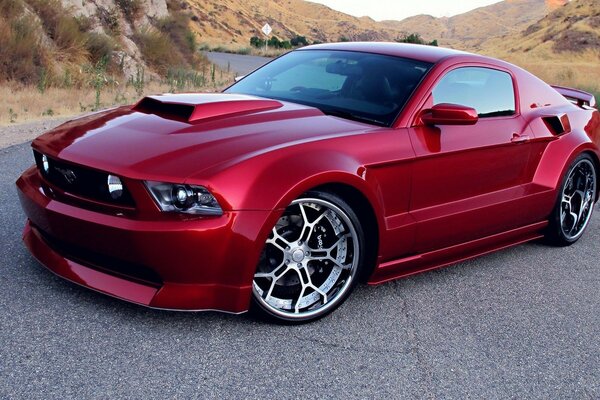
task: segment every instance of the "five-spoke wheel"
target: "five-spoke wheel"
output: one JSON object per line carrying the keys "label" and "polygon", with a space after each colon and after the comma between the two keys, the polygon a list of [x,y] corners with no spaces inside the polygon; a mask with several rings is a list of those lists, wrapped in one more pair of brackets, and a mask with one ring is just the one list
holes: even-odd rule
{"label": "five-spoke wheel", "polygon": [[570,245],[579,239],[582,235],[592,216],[597,190],[597,181],[596,170],[592,160],[587,154],[583,154],[574,161],[568,170],[564,178],[559,199],[555,208],[551,222],[548,238],[554,243],[558,245]]}
{"label": "five-spoke wheel", "polygon": [[282,321],[297,322],[304,322],[324,316],[344,301],[354,286],[361,263],[363,232],[355,213],[342,199],[328,193],[314,192],[292,202],[285,211],[271,231],[260,258],[253,282],[253,299],[259,310]]}

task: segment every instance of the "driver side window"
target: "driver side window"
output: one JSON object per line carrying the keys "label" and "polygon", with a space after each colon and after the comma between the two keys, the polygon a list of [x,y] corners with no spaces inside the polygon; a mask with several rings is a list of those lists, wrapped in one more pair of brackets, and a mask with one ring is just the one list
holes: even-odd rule
{"label": "driver side window", "polygon": [[474,108],[477,112],[480,118],[514,115],[516,111],[514,89],[512,78],[508,73],[490,68],[472,67],[464,67],[450,71],[437,84],[432,93],[434,105],[445,103],[457,104]]}

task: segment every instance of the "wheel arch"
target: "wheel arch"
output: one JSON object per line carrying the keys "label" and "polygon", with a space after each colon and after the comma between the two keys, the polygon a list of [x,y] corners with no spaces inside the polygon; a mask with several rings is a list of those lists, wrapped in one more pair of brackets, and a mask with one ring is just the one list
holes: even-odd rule
{"label": "wheel arch", "polygon": [[369,199],[358,189],[351,185],[335,182],[331,182],[311,188],[309,191],[320,191],[336,195],[345,200],[356,214],[364,231],[366,248],[365,267],[359,277],[360,281],[366,282],[374,270],[376,266],[379,253],[380,233],[380,225],[377,219],[377,215]]}
{"label": "wheel arch", "polygon": [[[588,154],[591,158],[593,162],[595,167],[596,175],[597,179],[600,178],[600,159],[598,155],[598,154],[593,151],[589,150],[585,150],[580,154]],[[596,183],[596,200],[597,202],[600,198],[600,184]]]}
{"label": "wheel arch", "polygon": [[[295,200],[310,191],[320,190],[339,196],[351,206],[366,230],[365,234],[377,239],[368,244],[367,266],[360,275],[360,280],[366,280],[376,266],[379,253],[380,240],[385,225],[376,196],[366,181],[362,179],[359,173],[349,171],[361,171],[362,167],[346,159],[345,168],[329,169],[323,172],[317,172],[311,171],[307,168],[304,172],[304,177],[286,190],[278,194],[276,203],[272,206],[268,216],[256,236],[256,246],[251,258],[257,262],[263,246],[268,237],[271,230],[286,208]],[[254,270],[248,272],[247,281],[251,283]]]}

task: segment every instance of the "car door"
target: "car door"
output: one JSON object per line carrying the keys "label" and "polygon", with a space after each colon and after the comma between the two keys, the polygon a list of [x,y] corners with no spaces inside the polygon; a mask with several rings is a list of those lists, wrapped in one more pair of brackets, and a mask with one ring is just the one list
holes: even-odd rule
{"label": "car door", "polygon": [[418,121],[408,130],[416,156],[413,171],[410,211],[416,223],[416,239],[415,252],[420,253],[450,246],[504,231],[519,226],[520,212],[518,202],[526,176],[526,169],[530,156],[529,136],[526,125],[518,110],[514,79],[508,71],[473,66],[456,68],[446,73],[435,85],[422,111],[444,102],[475,108],[480,119],[473,125],[440,125],[430,126]]}

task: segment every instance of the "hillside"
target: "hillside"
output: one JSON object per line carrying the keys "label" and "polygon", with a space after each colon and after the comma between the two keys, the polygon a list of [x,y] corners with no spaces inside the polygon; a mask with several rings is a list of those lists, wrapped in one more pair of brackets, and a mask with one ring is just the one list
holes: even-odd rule
{"label": "hillside", "polygon": [[521,32],[490,39],[481,46],[486,52],[495,52],[507,55],[525,53],[532,57],[570,58],[575,54],[592,56],[600,54],[600,0],[575,0],[553,11]]}
{"label": "hillside", "polygon": [[507,0],[463,14],[449,18],[437,18],[426,15],[419,15],[400,21],[386,21],[378,22],[366,17],[357,18],[331,9],[322,5],[305,1],[296,0],[187,0],[194,17],[192,27],[199,37],[200,42],[214,45],[247,46],[250,36],[261,36],[260,29],[267,21],[273,28],[273,34],[282,39],[288,39],[297,35],[305,36],[311,41],[339,41],[342,37],[352,40],[393,40],[411,33],[417,33],[427,40],[438,39],[441,45],[449,45],[459,48],[473,48],[489,37],[518,32],[545,16],[550,10],[563,4],[568,0]]}
{"label": "hillside", "polygon": [[90,76],[101,72],[114,77],[133,78],[142,71],[149,76],[164,77],[174,68],[199,69],[208,64],[197,51],[196,37],[188,25],[192,17],[180,1],[170,0],[0,0],[0,80],[45,86],[83,85]]}
{"label": "hillside", "polygon": [[387,26],[406,31],[418,32],[424,37],[436,37],[440,43],[458,48],[473,48],[479,45],[488,38],[507,34],[513,32],[519,32],[545,16],[552,10],[564,4],[567,0],[506,0],[488,6],[478,8],[466,13],[447,18],[435,18],[430,16],[422,15],[408,18],[402,21],[383,21]]}
{"label": "hillside", "polygon": [[520,32],[508,34],[500,37],[492,38],[482,43],[478,51],[484,54],[502,58],[521,66],[539,76],[547,82],[575,87],[593,92],[600,99],[600,2],[596,0],[574,0],[569,3],[556,9],[543,18]]}

